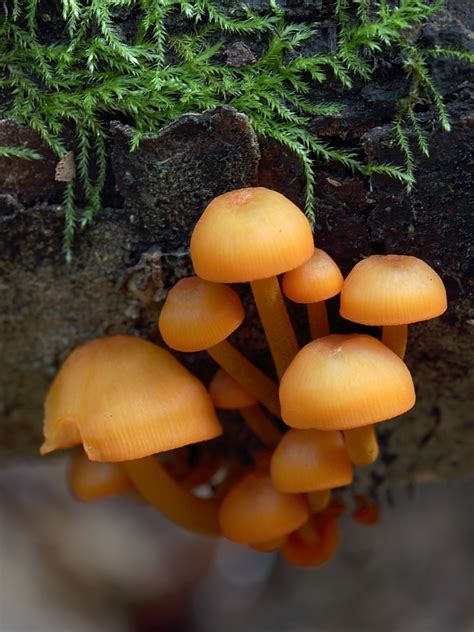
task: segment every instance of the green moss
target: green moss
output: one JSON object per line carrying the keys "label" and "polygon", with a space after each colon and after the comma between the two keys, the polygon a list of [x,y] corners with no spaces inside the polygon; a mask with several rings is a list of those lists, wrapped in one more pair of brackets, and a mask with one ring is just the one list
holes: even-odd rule
{"label": "green moss", "polygon": [[[334,18],[338,26],[338,45],[334,53],[305,54],[305,44],[317,35],[317,24],[288,22],[275,0],[270,1],[265,17],[246,9],[224,13],[214,0],[60,0],[58,16],[45,13],[40,0],[15,0],[5,3],[0,24],[0,87],[6,96],[0,113],[32,126],[59,158],[66,152],[65,129],[73,129],[76,137],[75,152],[79,183],[85,194],[86,208],[81,217],[75,208],[73,184],[65,185],[65,255],[70,258],[75,224],[86,225],[100,208],[106,173],[107,120],[112,117],[129,121],[136,130],[131,149],[138,147],[142,138],[185,112],[206,110],[225,103],[246,114],[258,133],[278,140],[298,155],[306,174],[306,214],[313,221],[313,160],[334,160],[363,174],[386,173],[412,187],[414,180],[414,161],[406,127],[413,129],[421,151],[426,155],[430,149],[413,107],[422,95],[434,104],[442,129],[450,130],[444,100],[429,75],[428,58],[444,55],[472,62],[471,54],[447,49],[421,50],[407,40],[406,31],[424,22],[441,8],[441,1],[401,0],[395,3],[384,0],[338,0],[334,5]],[[406,160],[403,166],[363,164],[354,152],[335,149],[307,130],[311,115],[332,115],[342,109],[338,103],[315,103],[307,97],[315,85],[336,80],[348,90],[356,76],[369,81],[375,69],[377,56],[401,58],[410,86],[394,123],[395,138]],[[255,64],[235,69],[224,64],[219,53],[228,35],[255,36],[265,49]],[[183,21],[182,34],[168,34],[167,25],[177,13]],[[44,37],[50,23],[53,35]],[[126,23],[124,14],[137,16]],[[133,23],[133,34],[123,27]]]}

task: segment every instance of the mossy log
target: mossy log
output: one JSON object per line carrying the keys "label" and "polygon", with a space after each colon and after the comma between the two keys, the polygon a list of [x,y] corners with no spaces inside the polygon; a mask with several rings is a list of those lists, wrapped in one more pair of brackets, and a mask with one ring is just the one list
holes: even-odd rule
{"label": "mossy log", "polygon": [[[62,185],[54,180],[55,162],[33,131],[10,120],[0,122],[0,143],[40,149],[46,158],[33,162],[0,159],[0,425],[0,457],[37,456],[41,433],[42,403],[49,382],[68,353],[80,343],[103,334],[132,333],[159,341],[156,320],[167,289],[180,277],[192,272],[188,251],[190,233],[204,206],[217,194],[239,187],[259,185],[277,189],[302,206],[305,186],[303,170],[294,156],[274,141],[258,137],[245,116],[226,106],[200,114],[187,114],[147,139],[132,154],[128,148],[132,130],[122,122],[110,121],[109,173],[104,200],[106,208],[75,238],[73,263],[66,265],[62,251],[63,219],[59,203]],[[442,275],[448,290],[449,310],[441,319],[411,327],[407,362],[414,375],[418,397],[416,409],[399,420],[380,425],[381,459],[358,480],[361,488],[388,487],[400,483],[411,484],[423,479],[470,475],[474,462],[474,442],[472,438],[472,380],[467,369],[474,358],[472,303],[473,280],[468,258],[472,240],[473,156],[472,73],[452,62],[435,62],[436,81],[447,99],[452,123],[452,133],[430,132],[431,156],[417,159],[417,185],[409,195],[399,183],[379,176],[370,182],[334,164],[318,164],[316,177],[317,219],[315,229],[316,244],[331,253],[346,274],[358,259],[376,253],[406,253],[422,257]],[[370,85],[352,91],[344,113],[333,118],[315,119],[312,124],[321,136],[341,145],[359,146],[368,161],[397,161],[398,157],[392,145],[390,121],[396,108],[401,78],[386,68]],[[449,40],[464,43],[472,32],[474,12],[459,2],[447,2],[447,9],[425,29],[434,42]],[[248,355],[268,369],[270,363],[254,309],[244,294],[249,317],[233,340]],[[207,380],[213,369],[211,362],[199,354],[182,360]],[[330,315],[335,329],[347,327],[337,316],[337,301],[330,301]],[[293,310],[302,342],[306,335],[303,312]],[[293,11],[308,13],[309,2]]]}

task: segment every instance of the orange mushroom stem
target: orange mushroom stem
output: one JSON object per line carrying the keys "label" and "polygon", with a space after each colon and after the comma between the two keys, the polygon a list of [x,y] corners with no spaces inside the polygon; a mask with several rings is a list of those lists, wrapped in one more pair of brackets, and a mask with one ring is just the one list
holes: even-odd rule
{"label": "orange mushroom stem", "polygon": [[308,493],[307,496],[308,503],[312,514],[321,512],[328,508],[330,504],[332,496],[332,493],[330,489],[318,491]]}
{"label": "orange mushroom stem", "polygon": [[218,520],[218,504],[215,499],[205,499],[197,497],[170,476],[163,465],[156,459],[150,456],[138,460],[126,461],[122,465],[135,488],[147,502],[155,507],[168,518],[177,524],[191,531],[205,535],[216,536],[221,535]]}
{"label": "orange mushroom stem", "polygon": [[277,276],[258,280],[250,283],[257,308],[273,359],[278,377],[280,379],[299,349],[297,341],[283,298]]}
{"label": "orange mushroom stem", "polygon": [[369,425],[344,431],[344,437],[347,450],[350,458],[353,464],[360,467],[364,467],[370,465],[375,462],[379,454],[379,447],[374,425]]}
{"label": "orange mushroom stem", "polygon": [[268,447],[272,447],[276,445],[281,437],[281,433],[261,409],[256,398],[245,389],[228,374],[224,370],[220,369],[213,378],[209,386],[209,393],[216,408],[225,409],[237,409],[245,421],[247,425],[262,442]]}

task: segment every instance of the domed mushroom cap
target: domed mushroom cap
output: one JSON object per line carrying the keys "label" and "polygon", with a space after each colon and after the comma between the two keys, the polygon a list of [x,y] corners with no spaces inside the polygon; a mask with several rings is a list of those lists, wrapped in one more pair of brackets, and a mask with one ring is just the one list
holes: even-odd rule
{"label": "domed mushroom cap", "polygon": [[341,433],[336,431],[321,431],[313,429],[303,430],[290,429],[283,437],[273,453],[271,464],[271,476],[275,488],[285,493],[300,493],[324,490],[350,484],[353,478],[353,469]]}
{"label": "domed mushroom cap", "polygon": [[168,352],[149,342],[131,336],[113,336],[95,340],[80,347],[70,354],[50,387],[45,404],[44,436],[45,441],[41,449],[41,454],[82,442],[89,459],[97,461],[119,461],[136,459],[152,454],[216,437],[222,432],[209,396],[204,386]]}
{"label": "domed mushroom cap", "polygon": [[225,285],[209,282],[197,277],[187,277],[178,281],[168,294],[159,318],[159,330],[164,340],[169,347],[184,352],[192,352],[204,350],[213,346],[226,339],[242,323],[245,314],[239,297],[235,291]]}
{"label": "domed mushroom cap", "polygon": [[447,308],[446,290],[440,277],[429,265],[416,257],[403,255],[388,255],[384,256],[374,255],[357,263],[347,277],[342,288],[340,313],[344,318],[366,325],[383,325],[390,326],[408,324],[434,318],[444,313]]}
{"label": "domed mushroom cap", "polygon": [[191,238],[191,256],[196,273],[201,277],[210,281],[229,283],[253,281],[274,276],[297,267],[310,258],[313,252],[313,236],[309,222],[301,210],[281,194],[265,188],[259,187],[235,190],[216,197],[207,207],[196,225]]}
{"label": "domed mushroom cap", "polygon": [[214,376],[209,386],[209,393],[216,408],[225,409],[238,409],[256,405],[258,400],[226,372],[222,369],[219,369]]}
{"label": "domed mushroom cap", "polygon": [[229,492],[222,503],[219,514],[219,520],[223,535],[232,541],[250,544],[257,544],[273,540],[287,534],[303,525],[307,520],[309,513],[308,506],[303,496],[282,494],[274,488],[270,476],[260,472],[256,471],[245,475],[239,480]]}
{"label": "domed mushroom cap", "polygon": [[344,430],[375,423],[397,416],[412,408],[415,402],[414,386],[409,370],[401,359],[378,340],[370,336],[354,334],[350,335],[332,335],[313,341],[301,349],[288,368],[282,379],[280,387],[280,399],[283,419],[289,425],[296,428],[316,428],[322,430]]}
{"label": "domed mushroom cap", "polygon": [[282,288],[285,295],[291,300],[298,303],[313,303],[323,301],[337,295],[341,290],[344,280],[339,268],[332,258],[323,250],[315,248],[312,257],[299,267],[284,274],[282,282]]}

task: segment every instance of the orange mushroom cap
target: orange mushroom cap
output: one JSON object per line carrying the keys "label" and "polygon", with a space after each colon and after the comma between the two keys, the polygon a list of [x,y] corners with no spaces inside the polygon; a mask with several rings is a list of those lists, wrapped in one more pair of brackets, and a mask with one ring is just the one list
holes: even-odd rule
{"label": "orange mushroom cap", "polygon": [[397,416],[412,408],[415,402],[414,386],[409,370],[401,359],[378,340],[370,336],[355,334],[351,335],[331,335],[311,342],[300,350],[283,376],[280,387],[280,397],[282,417],[287,424],[296,428],[316,428],[322,430],[344,430],[375,423]]}
{"label": "orange mushroom cap", "polygon": [[271,476],[275,488],[285,493],[300,493],[324,490],[350,484],[353,478],[353,469],[341,433],[336,431],[330,432],[325,432],[313,429],[303,430],[290,429],[283,437],[273,453],[271,464]]}
{"label": "orange mushroom cap", "polygon": [[74,350],[67,359],[51,385],[46,398],[44,428],[45,441],[41,449],[42,454],[82,442],[89,459],[97,461],[119,461],[135,459],[218,436],[222,431],[210,398],[204,386],[167,351],[149,342],[130,336],[114,336],[96,339]]}
{"label": "orange mushroom cap", "polygon": [[160,333],[168,346],[174,349],[185,352],[194,352],[207,349],[226,339],[243,321],[245,314],[239,297],[235,291],[224,285],[205,281],[197,277],[187,277],[178,281],[168,294],[160,315],[159,322]]}
{"label": "orange mushroom cap", "polygon": [[323,250],[315,248],[313,255],[310,259],[297,268],[288,272],[283,275],[282,288],[285,295],[291,300],[298,303],[313,303],[323,301],[337,295],[341,290],[344,280],[341,272],[339,268],[332,258]]}
{"label": "orange mushroom cap", "polygon": [[225,409],[240,409],[256,405],[258,400],[226,372],[222,369],[219,369],[214,376],[209,386],[209,393],[216,408]]}
{"label": "orange mushroom cap", "polygon": [[93,501],[105,498],[129,490],[132,486],[130,481],[123,469],[117,463],[106,463],[90,461],[83,450],[77,450],[72,457],[69,470],[69,486],[73,495],[79,499],[85,501]]}
{"label": "orange mushroom cap", "polygon": [[341,315],[348,320],[367,325],[384,325],[389,326],[409,324],[437,317],[447,309],[447,300],[445,287],[439,275],[425,262],[413,256],[399,255],[388,255],[384,256],[374,255],[357,263],[345,280],[341,293]]}
{"label": "orange mushroom cap", "polygon": [[224,499],[220,508],[219,521],[223,535],[232,541],[250,544],[257,544],[273,540],[287,534],[303,525],[308,518],[309,512],[308,506],[303,496],[283,494],[275,489],[268,474],[255,471],[243,476],[232,488]]}
{"label": "orange mushroom cap", "polygon": [[228,283],[249,282],[274,276],[297,267],[310,258],[313,253],[313,237],[310,225],[304,213],[288,199],[279,193],[262,187],[235,190],[216,197],[207,207],[196,225],[191,238],[191,256],[196,273],[206,280]]}
{"label": "orange mushroom cap", "polygon": [[284,558],[293,565],[303,567],[319,566],[325,563],[334,556],[339,546],[341,537],[339,527],[334,519],[324,517],[311,519],[315,531],[316,539],[314,544],[307,543],[300,535],[297,531],[290,534],[282,548],[282,553]]}

